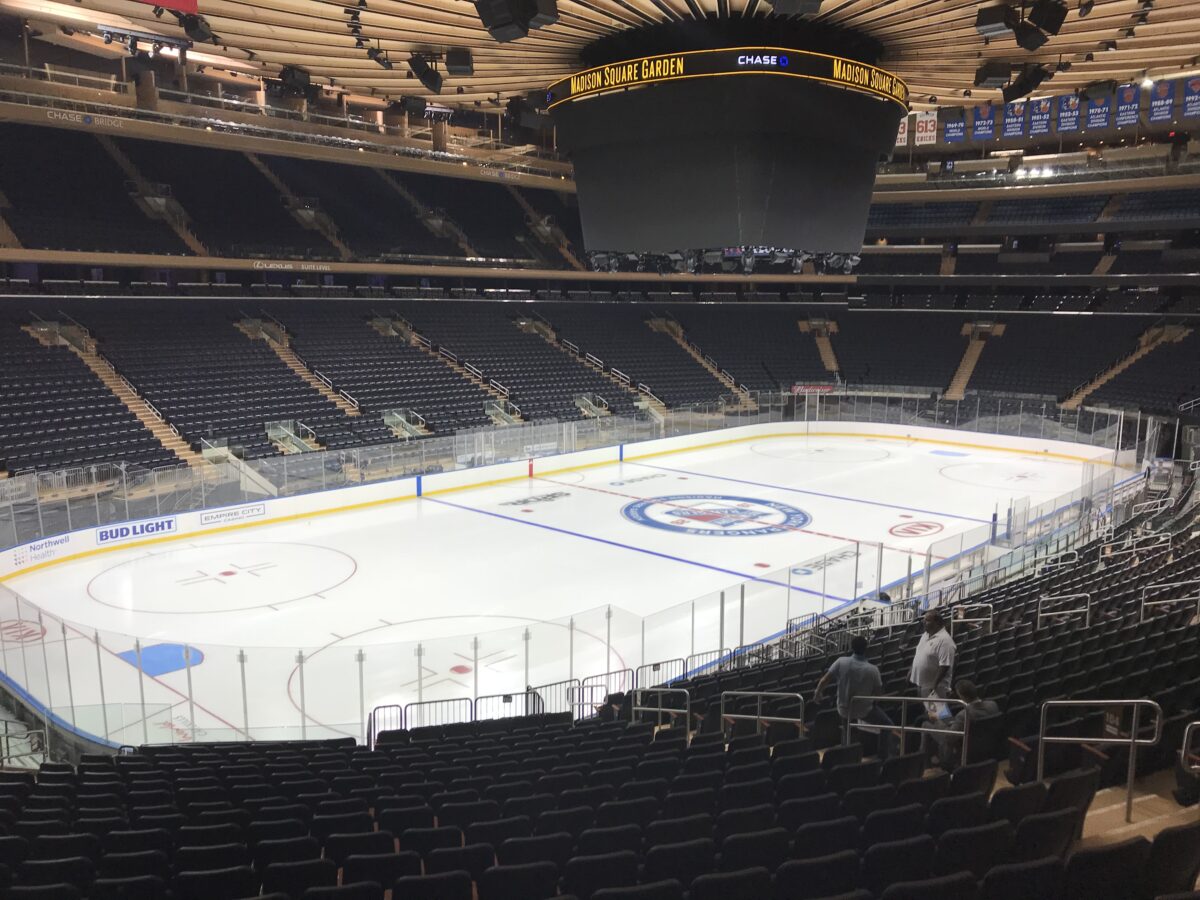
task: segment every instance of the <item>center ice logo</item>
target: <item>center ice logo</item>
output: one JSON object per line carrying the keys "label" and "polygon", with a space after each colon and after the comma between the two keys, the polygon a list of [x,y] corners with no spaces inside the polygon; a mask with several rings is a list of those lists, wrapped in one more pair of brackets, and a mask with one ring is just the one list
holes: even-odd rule
{"label": "center ice logo", "polygon": [[718,495],[673,495],[635,501],[622,508],[622,516],[638,524],[686,534],[709,536],[757,536],[784,533],[804,528],[811,522],[811,516],[803,510],[778,502],[741,497]]}

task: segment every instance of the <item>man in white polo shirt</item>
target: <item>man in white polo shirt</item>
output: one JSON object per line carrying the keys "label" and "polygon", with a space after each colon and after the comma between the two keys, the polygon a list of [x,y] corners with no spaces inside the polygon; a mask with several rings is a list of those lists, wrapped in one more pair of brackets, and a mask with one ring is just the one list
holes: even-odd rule
{"label": "man in white polo shirt", "polygon": [[946,629],[941,613],[936,610],[929,610],[923,620],[925,630],[917,646],[908,680],[917,688],[919,696],[944,699],[951,697],[951,682],[957,646]]}

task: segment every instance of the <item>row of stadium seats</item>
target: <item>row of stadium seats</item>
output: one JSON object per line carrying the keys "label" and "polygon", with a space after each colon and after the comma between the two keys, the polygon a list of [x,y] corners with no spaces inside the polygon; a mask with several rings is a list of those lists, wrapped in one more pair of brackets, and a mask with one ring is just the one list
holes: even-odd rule
{"label": "row of stadium seats", "polygon": [[[0,188],[8,201],[2,214],[24,246],[62,250],[188,253],[188,248],[165,223],[148,219],[131,198],[125,172],[92,134],[53,130],[53,140],[38,126],[5,124],[0,135],[15,161],[0,174]],[[287,211],[278,189],[240,153],[216,148],[116,138],[114,144],[150,183],[165,185],[187,214],[197,235],[213,255],[337,258],[338,252],[319,231],[307,229]],[[368,168],[266,155],[264,163],[296,197],[318,201],[356,257],[372,259],[392,255],[463,256],[460,246],[429,231],[403,199]],[[1104,193],[1094,195],[995,201],[980,214],[981,204],[973,201],[885,203],[872,206],[867,231],[872,237],[916,235],[957,240],[969,225],[1043,227],[1048,231],[1096,223],[1112,196]],[[425,208],[458,224],[477,253],[490,258],[525,259],[540,255],[548,265],[566,265],[552,248],[538,247],[521,205],[501,183],[410,173],[391,174]],[[1163,222],[1164,229],[1177,228],[1196,218],[1198,190],[1166,190],[1122,195],[1108,220],[1116,224]],[[562,227],[578,258],[584,249],[577,209],[550,191],[520,188],[527,203]],[[1131,258],[1119,272],[1171,271],[1172,260]],[[889,274],[934,274],[914,261],[888,257],[904,269],[880,269]]]}
{"label": "row of stadium seats", "polygon": [[[616,414],[633,414],[635,394],[534,332],[519,329],[519,319],[534,320],[649,390],[669,407],[712,401],[731,389],[670,334],[650,329],[651,318],[676,329],[738,384],[766,391],[832,381],[812,336],[801,332],[799,311],[784,305],[537,303],[522,305],[470,301],[196,300],[174,302],[167,318],[155,301],[26,298],[13,308],[6,332],[18,359],[77,372],[91,393],[42,403],[38,383],[14,381],[0,408],[16,416],[3,448],[8,472],[125,459],[142,465],[173,460],[66,348],[44,348],[19,330],[19,324],[70,316],[91,330],[102,355],[195,447],[204,439],[226,439],[250,458],[274,455],[264,423],[294,419],[313,429],[320,444],[332,450],[392,441],[381,419],[387,410],[410,409],[422,416],[434,434],[491,424],[484,407],[495,396],[425,350],[371,328],[372,317],[408,321],[417,332],[504,387],[526,420],[577,418],[576,395],[598,393]],[[1129,315],[1065,317],[1015,314],[1003,317],[1006,333],[988,338],[970,382],[971,390],[1002,392],[1055,401],[1131,352],[1154,318]],[[894,385],[940,392],[950,383],[967,344],[960,330],[970,319],[959,312],[839,310],[831,342],[843,381],[850,385]],[[1200,377],[1189,364],[1200,348],[1200,333],[1194,330],[1177,343],[1165,343],[1103,384],[1088,401],[1166,411],[1200,393]],[[246,317],[276,318],[305,362],[360,403],[363,415],[350,418],[293,372],[263,341],[252,340],[233,326]],[[103,434],[92,432],[94,447],[71,437],[107,408]]]}

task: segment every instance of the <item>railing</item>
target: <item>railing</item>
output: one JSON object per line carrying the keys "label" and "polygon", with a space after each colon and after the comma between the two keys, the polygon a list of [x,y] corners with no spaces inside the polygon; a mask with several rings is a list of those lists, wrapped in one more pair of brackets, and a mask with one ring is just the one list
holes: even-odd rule
{"label": "railing", "polygon": [[1038,565],[1037,572],[1039,576],[1048,571],[1057,569],[1070,567],[1076,564],[1080,558],[1077,550],[1072,549],[1047,558]]}
{"label": "railing", "polygon": [[[1198,617],[1200,614],[1200,578],[1185,581],[1158,583],[1145,586],[1142,591],[1139,620],[1144,623],[1148,608],[1184,603],[1195,604]],[[1149,600],[1152,591],[1159,591],[1184,587],[1198,588],[1191,595],[1161,600]]]}
{"label": "railing", "polygon": [[443,700],[419,701],[405,705],[403,721],[406,727],[410,729],[468,722],[474,721],[474,704],[471,698],[456,698]]}
{"label": "railing", "polygon": [[13,762],[39,759],[42,763],[46,762],[48,755],[47,730],[43,729],[25,729],[23,725],[21,731],[12,731],[9,726],[16,724],[4,719],[3,732],[0,737],[3,742],[0,751],[0,767],[9,767]]}
{"label": "railing", "polygon": [[[953,607],[949,622],[949,630],[952,636],[957,625],[981,625],[986,624],[988,635],[994,631],[994,606],[990,603],[964,603]],[[978,612],[984,615],[973,615]]]}
{"label": "railing", "polygon": [[475,698],[473,706],[473,721],[493,720],[536,715],[540,715],[545,711],[541,696],[532,688],[525,691],[504,694],[486,695]]}
{"label": "railing", "polygon": [[684,677],[690,669],[683,658],[648,663],[638,667],[635,671],[635,683],[638,689],[667,685],[674,681]]}
{"label": "railing", "polygon": [[729,647],[689,655],[685,660],[685,677],[693,677],[711,670],[720,671],[725,669],[728,661],[732,655],[732,651]]}
{"label": "railing", "polygon": [[1100,548],[1100,561],[1128,554],[1135,554],[1142,551],[1150,551],[1158,549],[1169,549],[1173,538],[1169,532],[1149,532],[1141,534],[1131,534],[1125,537],[1102,544]]}
{"label": "railing", "polygon": [[1176,500],[1175,496],[1165,496],[1135,504],[1130,511],[1133,516],[1146,515],[1152,516],[1164,511],[1174,508]]}
{"label": "railing", "polygon": [[1193,753],[1194,734],[1200,731],[1200,721],[1194,721],[1187,724],[1184,731],[1181,749],[1180,764],[1188,771],[1200,774],[1200,757]]}
{"label": "railing", "polygon": [[[1080,593],[1048,596],[1043,596],[1038,599],[1036,627],[1039,631],[1042,627],[1043,618],[1057,618],[1083,614],[1085,619],[1085,626],[1090,627],[1091,623],[1091,617],[1092,595],[1087,592]],[[1055,603],[1081,600],[1085,603],[1081,606],[1068,609],[1046,609],[1046,605]]]}
{"label": "railing", "polygon": [[[1138,746],[1154,746],[1161,740],[1163,728],[1163,714],[1160,705],[1148,699],[1132,700],[1072,700],[1046,701],[1042,705],[1038,738],[1037,767],[1037,781],[1045,781],[1045,746],[1049,743],[1065,744],[1106,745],[1120,745],[1128,747],[1129,756],[1127,772],[1126,822],[1131,823]],[[1062,708],[1091,709],[1133,709],[1129,737],[1099,738],[1080,736],[1047,736],[1049,710]],[[1148,709],[1155,713],[1154,736],[1150,739],[1140,738],[1140,714],[1143,709]]]}
{"label": "railing", "polygon": [[[803,697],[797,693],[730,691],[725,691],[721,693],[720,708],[720,717],[722,722],[752,721],[756,722],[756,733],[761,733],[762,725],[778,723],[795,725],[799,731],[803,728],[805,702]],[[800,707],[798,716],[775,716],[763,713],[764,701],[782,700],[797,702]],[[753,699],[757,702],[755,714],[735,713],[727,711],[727,704],[730,699]]]}
{"label": "railing", "polygon": [[[638,713],[654,713],[656,727],[664,727],[664,715],[669,725],[674,726],[675,717],[684,716],[684,729],[690,740],[692,719],[691,693],[685,689],[656,687],[635,689],[632,693],[631,715],[633,721],[639,721]],[[663,705],[666,697],[682,697],[682,707]],[[657,700],[657,705],[646,705],[643,701],[646,694]]]}
{"label": "railing", "polygon": [[[890,727],[900,730],[901,752],[905,749],[906,735],[910,733],[919,734],[927,734],[944,738],[961,737],[962,741],[960,750],[961,764],[965,765],[969,757],[971,718],[969,714],[963,717],[964,722],[962,730],[947,728],[934,728],[908,724],[908,709],[914,703],[921,703],[930,718],[942,718],[937,707],[954,705],[965,709],[968,704],[956,698],[905,697],[864,695],[851,697],[849,701],[869,701],[875,704],[882,702],[899,703],[901,708],[901,723]],[[845,725],[845,741],[849,743],[850,732],[853,728],[879,734],[882,741],[884,732],[889,730],[888,726],[857,721],[847,718]]]}
{"label": "railing", "polygon": [[375,707],[369,715],[367,725],[367,745],[371,750],[375,748],[379,734],[386,731],[403,730],[404,726],[404,708],[396,703]]}

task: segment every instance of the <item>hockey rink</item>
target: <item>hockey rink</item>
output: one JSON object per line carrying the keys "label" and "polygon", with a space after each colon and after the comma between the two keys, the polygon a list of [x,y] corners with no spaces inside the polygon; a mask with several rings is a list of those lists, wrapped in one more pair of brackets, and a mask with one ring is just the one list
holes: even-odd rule
{"label": "hockey rink", "polygon": [[1093,477],[1104,450],[1082,446],[1074,459],[962,444],[846,436],[776,436],[473,488],[435,492],[403,502],[107,552],[7,579],[6,586],[66,624],[38,622],[28,611],[5,610],[1,648],[5,673],[48,703],[53,713],[79,729],[121,743],[361,735],[363,718],[375,705],[491,695],[757,642],[784,630],[789,617],[832,611],[883,589],[896,590],[927,565],[939,566],[1006,529],[1010,507],[1026,498],[1031,508],[1072,492]]}

